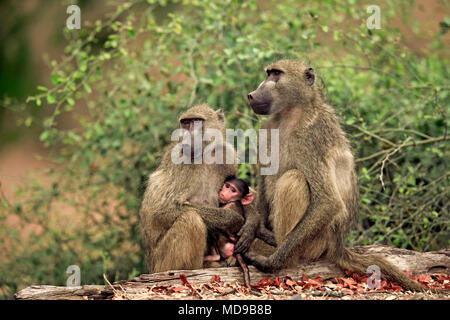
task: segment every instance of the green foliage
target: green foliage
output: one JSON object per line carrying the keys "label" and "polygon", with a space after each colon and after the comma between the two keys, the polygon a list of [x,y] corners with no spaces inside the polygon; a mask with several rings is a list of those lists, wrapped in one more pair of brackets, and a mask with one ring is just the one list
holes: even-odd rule
{"label": "green foliage", "polygon": [[[246,95],[264,79],[263,66],[281,57],[310,59],[323,83],[325,97],[336,109],[352,143],[357,160],[361,197],[361,219],[348,241],[350,245],[380,243],[419,250],[438,249],[449,245],[448,172],[447,114],[450,97],[448,83],[450,76],[442,32],[433,36],[432,52],[422,57],[402,44],[402,34],[387,21],[406,9],[388,2],[382,9],[383,24],[381,30],[366,30],[366,7],[351,1],[298,2],[289,0],[261,5],[254,1],[209,1],[191,0],[167,2],[167,1],[126,1],[109,16],[79,31],[67,31],[68,44],[65,58],[52,63],[51,89],[39,85],[37,94],[28,98],[29,108],[47,108],[53,110],[42,123],[41,141],[52,150],[52,158],[63,170],[49,172],[52,182],[50,188],[39,181],[32,181],[18,193],[20,202],[10,204],[4,197],[0,204],[0,250],[2,257],[0,268],[1,295],[8,296],[26,285],[40,283],[65,285],[65,269],[72,264],[80,265],[82,284],[103,283],[103,272],[112,280],[125,279],[145,271],[138,227],[138,213],[146,177],[156,167],[172,131],[177,125],[177,116],[190,105],[203,102],[226,111],[228,128],[257,128],[261,120],[247,106]],[[65,113],[77,115],[80,126],[74,129],[58,129],[58,118]],[[256,186],[257,169],[250,165],[241,165],[240,174]],[[6,221],[11,214],[19,217],[17,222]]]}

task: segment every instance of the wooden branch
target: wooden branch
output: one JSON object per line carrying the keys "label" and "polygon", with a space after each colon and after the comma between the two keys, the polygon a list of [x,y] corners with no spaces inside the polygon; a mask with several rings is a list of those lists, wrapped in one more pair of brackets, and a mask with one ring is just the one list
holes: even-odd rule
{"label": "wooden branch", "polygon": [[[450,137],[445,136],[441,136],[441,137],[432,138],[423,140],[415,141],[408,143],[404,144],[402,147],[416,146],[418,145],[437,142],[442,141],[450,140]],[[389,152],[394,148],[392,146],[391,148],[385,149],[368,156],[363,158],[359,158],[355,160],[355,163],[363,162],[379,156]]]}
{"label": "wooden branch", "polygon": [[[121,290],[131,294],[147,292],[149,287],[156,286],[180,286],[180,275],[185,275],[189,281],[199,284],[210,282],[212,276],[217,275],[225,282],[243,282],[243,274],[239,267],[230,267],[228,268],[215,268],[191,270],[177,270],[151,274],[144,274],[127,281],[119,281],[112,286],[94,285],[87,285],[76,287],[68,287],[45,285],[34,285],[17,292],[14,297],[21,300],[41,300],[45,299],[58,300],[109,299],[114,295],[114,290]],[[441,273],[450,274],[450,248],[438,251],[422,253],[408,250],[377,245],[351,248],[353,251],[363,254],[380,254],[402,270],[411,270],[414,275],[427,273],[432,274]],[[249,266],[252,283],[256,283],[261,279],[288,276],[295,280],[300,279],[304,273],[309,278],[320,277],[327,279],[344,276],[344,272],[330,262],[324,260],[300,265],[293,268],[284,269],[276,273],[271,274],[260,272],[254,266]]]}

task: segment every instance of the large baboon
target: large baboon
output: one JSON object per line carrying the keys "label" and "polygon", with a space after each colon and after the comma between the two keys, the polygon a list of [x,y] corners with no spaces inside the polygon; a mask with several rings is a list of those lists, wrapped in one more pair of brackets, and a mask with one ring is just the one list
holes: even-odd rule
{"label": "large baboon", "polygon": [[[267,77],[256,90],[248,95],[249,103],[256,114],[271,115],[262,127],[268,129],[279,129],[279,172],[273,176],[260,176],[258,209],[266,222],[272,227],[277,245],[277,251],[268,258],[249,252],[246,256],[250,263],[265,271],[273,271],[300,261],[312,261],[321,258],[328,258],[343,269],[365,273],[368,266],[377,264],[381,269],[382,275],[391,280],[398,281],[405,289],[422,290],[421,286],[401,271],[380,257],[369,255],[361,255],[344,248],[344,240],[357,216],[359,201],[359,194],[354,166],[354,161],[349,143],[337,120],[333,109],[322,100],[320,92],[315,82],[314,70],[301,61],[293,60],[281,60],[270,65],[266,69]],[[242,236],[235,248],[236,252],[245,252],[248,248],[250,233]]]}
{"label": "large baboon", "polygon": [[[158,272],[168,270],[201,268],[206,247],[207,232],[220,230],[234,232],[238,231],[244,222],[243,216],[231,209],[218,208],[218,193],[226,176],[236,175],[236,164],[207,164],[203,162],[183,163],[175,164],[172,160],[172,151],[179,142],[174,142],[167,149],[157,170],[149,176],[148,182],[140,210],[140,223],[143,240],[146,251],[148,268],[150,272]],[[218,129],[223,135],[225,131],[224,115],[221,110],[215,111],[205,104],[192,107],[180,117],[180,126],[195,135],[194,131],[197,125],[201,125],[203,132],[210,128]],[[191,152],[187,156],[193,161],[195,148],[191,148]],[[225,149],[228,145],[224,144],[218,147]],[[187,200],[189,205],[184,204]]]}

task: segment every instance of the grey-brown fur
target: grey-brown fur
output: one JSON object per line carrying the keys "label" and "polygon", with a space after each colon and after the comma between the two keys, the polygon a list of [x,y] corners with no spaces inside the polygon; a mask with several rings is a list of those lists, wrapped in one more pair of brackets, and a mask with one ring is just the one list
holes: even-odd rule
{"label": "grey-brown fur", "polygon": [[[168,270],[201,268],[206,247],[207,232],[216,230],[237,232],[244,223],[243,217],[238,213],[229,209],[218,208],[218,194],[224,180],[227,176],[236,174],[236,164],[229,165],[223,164],[174,164],[171,160],[171,151],[177,142],[173,142],[167,149],[157,170],[150,175],[140,210],[140,223],[143,241],[145,246],[148,266],[150,272],[159,272]],[[222,111],[213,111],[206,103],[192,107],[181,116],[179,120],[200,118],[204,119],[203,130],[210,128],[215,128],[225,132],[224,117]],[[183,204],[187,199],[191,205]],[[221,146],[225,148],[229,146]]]}
{"label": "grey-brown fur", "polygon": [[[280,129],[279,172],[271,176],[260,176],[259,183],[258,208],[263,220],[273,231],[278,245],[276,252],[269,257],[264,257],[250,252],[246,254],[247,259],[258,268],[267,271],[273,271],[303,261],[313,261],[323,257],[329,259],[344,269],[365,273],[368,266],[374,264],[379,266],[383,275],[391,280],[398,281],[405,289],[422,290],[421,286],[395,267],[380,257],[359,255],[344,248],[344,240],[358,215],[359,195],[353,157],[349,143],[337,120],[333,108],[325,103],[315,82],[314,70],[301,61],[293,60],[281,60],[266,67],[269,76],[255,91],[249,94],[249,101],[255,113],[271,115],[261,128]],[[242,236],[235,249],[238,252],[245,252],[248,248],[249,238]],[[247,224],[242,228],[250,228]]]}

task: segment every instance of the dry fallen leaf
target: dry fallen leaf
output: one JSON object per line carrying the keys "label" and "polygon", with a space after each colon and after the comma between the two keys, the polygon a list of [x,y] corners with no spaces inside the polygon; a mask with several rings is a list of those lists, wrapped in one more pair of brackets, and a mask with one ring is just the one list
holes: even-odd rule
{"label": "dry fallen leaf", "polygon": [[[380,287],[376,290],[369,290],[367,284],[368,276],[360,276],[353,272],[348,272],[346,277],[330,279],[325,281],[321,277],[309,278],[305,275],[296,280],[289,277],[262,278],[256,284],[252,285],[251,291],[241,283],[224,283],[217,274],[212,277],[209,283],[198,284],[187,280],[186,275],[180,275],[180,285],[148,287],[148,291],[140,293],[139,299],[188,299],[197,298],[215,299],[219,298],[228,299],[285,299],[289,297],[301,299],[312,299],[329,297],[340,298],[346,300],[352,299],[356,296],[360,298],[365,296],[367,300],[375,297],[386,300],[405,299],[412,293],[404,290],[401,286],[390,281],[382,280]],[[450,276],[446,274],[431,275],[427,274],[412,276],[411,273],[405,272],[428,288],[445,289],[450,287]],[[129,299],[129,295],[116,295],[111,298],[117,300]],[[389,291],[396,294],[388,294]]]}

